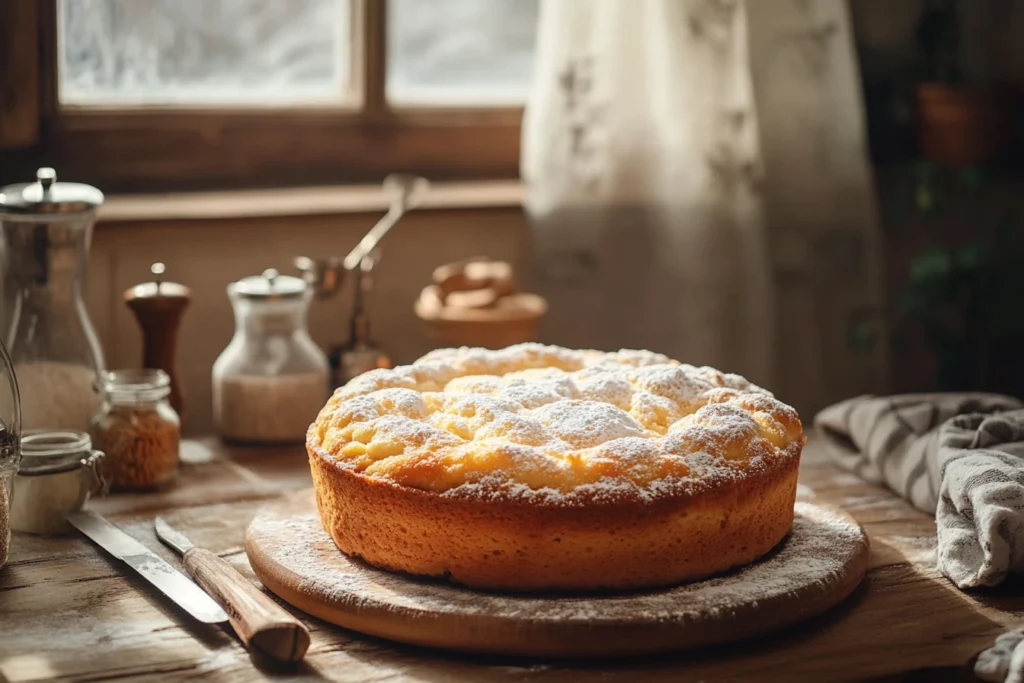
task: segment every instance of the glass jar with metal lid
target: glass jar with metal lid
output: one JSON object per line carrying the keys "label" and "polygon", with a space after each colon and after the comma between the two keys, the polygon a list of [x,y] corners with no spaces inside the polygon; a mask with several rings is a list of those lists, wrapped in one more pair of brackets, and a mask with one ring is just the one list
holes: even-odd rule
{"label": "glass jar with metal lid", "polygon": [[236,328],[233,338],[214,364],[212,375],[213,412],[218,431],[225,440],[248,443],[294,443],[303,441],[307,429],[325,403],[328,384],[329,368],[325,353],[312,341],[307,329],[307,317],[312,294],[304,280],[268,270],[259,276],[247,277],[228,286],[227,291],[234,310]]}
{"label": "glass jar with metal lid", "polygon": [[65,518],[70,513],[81,509],[91,494],[105,492],[103,481],[97,468],[103,453],[93,449],[89,435],[79,431],[56,431],[34,430],[25,432],[21,441],[22,461],[14,482],[10,511],[10,528],[15,531],[46,535],[64,533],[71,529]]}
{"label": "glass jar with metal lid", "polygon": [[98,339],[85,307],[83,294],[92,228],[98,207],[103,203],[103,192],[86,184],[58,182],[52,168],[40,168],[35,182],[7,186],[0,189],[0,267],[3,273],[3,333],[20,382],[23,426],[27,429],[87,430],[89,418],[100,401],[95,388],[97,375],[103,368],[103,357]]}
{"label": "glass jar with metal lid", "polygon": [[111,488],[115,490],[147,490],[160,488],[172,480],[178,470],[180,443],[180,418],[168,400],[171,390],[170,376],[162,370],[145,368],[117,370],[103,374],[103,405],[91,420],[91,432],[94,443],[105,453],[102,471]]}

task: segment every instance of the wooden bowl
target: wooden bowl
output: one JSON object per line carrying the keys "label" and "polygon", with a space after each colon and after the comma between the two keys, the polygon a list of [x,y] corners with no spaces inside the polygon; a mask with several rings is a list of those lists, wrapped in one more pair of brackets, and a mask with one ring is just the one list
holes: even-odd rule
{"label": "wooden bowl", "polygon": [[427,335],[440,346],[474,346],[496,349],[519,343],[538,340],[539,322],[547,311],[547,304],[544,298],[534,294],[520,293],[501,298],[495,306],[490,308],[469,308],[447,307],[439,305],[432,298],[422,297],[416,302],[415,312],[424,323]]}

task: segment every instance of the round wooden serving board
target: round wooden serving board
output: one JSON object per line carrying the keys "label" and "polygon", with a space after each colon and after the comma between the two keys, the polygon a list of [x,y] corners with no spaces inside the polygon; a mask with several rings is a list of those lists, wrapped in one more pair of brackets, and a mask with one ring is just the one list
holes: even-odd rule
{"label": "round wooden serving board", "polygon": [[417,645],[487,653],[552,657],[613,657],[655,653],[739,640],[773,631],[820,614],[848,596],[862,579],[868,563],[868,542],[861,528],[845,512],[798,501],[792,533],[767,557],[741,569],[702,581],[659,590],[605,595],[515,595],[481,592],[438,581],[383,571],[341,554],[322,527],[311,489],[289,495],[261,510],[247,530],[246,549],[253,569],[265,586],[290,604],[321,619],[363,633]]}

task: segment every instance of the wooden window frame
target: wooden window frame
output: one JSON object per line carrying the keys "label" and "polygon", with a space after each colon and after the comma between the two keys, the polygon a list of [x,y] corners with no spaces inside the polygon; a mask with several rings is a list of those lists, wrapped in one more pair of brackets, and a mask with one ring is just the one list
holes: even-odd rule
{"label": "wooden window frame", "polygon": [[[131,108],[60,107],[57,94],[57,0],[4,0],[0,9],[0,40],[29,30],[38,36],[37,70],[15,67],[25,60],[0,54],[0,79],[15,72],[21,80],[38,74],[37,92],[23,91],[37,99],[38,134],[25,133],[25,103],[0,99],[0,121],[20,111],[18,134],[5,137],[0,125],[0,183],[31,179],[37,166],[54,166],[63,178],[94,184],[108,192],[151,192],[274,187],[379,182],[389,171],[415,172],[437,181],[518,178],[521,108],[390,107],[385,94],[387,35],[386,0],[353,0],[353,25],[361,29],[353,49],[355,87],[362,94],[359,107],[256,109],[143,107]],[[13,8],[27,3],[37,6],[35,11]],[[18,45],[22,57],[34,46]]]}

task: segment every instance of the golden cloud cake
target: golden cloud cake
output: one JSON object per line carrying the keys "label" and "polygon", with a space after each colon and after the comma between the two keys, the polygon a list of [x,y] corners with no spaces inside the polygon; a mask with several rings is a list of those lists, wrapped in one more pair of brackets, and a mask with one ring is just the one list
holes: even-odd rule
{"label": "golden cloud cake", "polygon": [[791,528],[803,434],[797,412],[740,376],[685,364],[648,351],[598,352],[530,343],[496,350],[469,348],[436,350],[410,365],[366,372],[335,392],[308,431],[307,448],[322,523],[340,550],[383,569],[447,578],[470,587],[513,591],[619,589],[661,586],[707,576],[757,559],[779,543]]}

